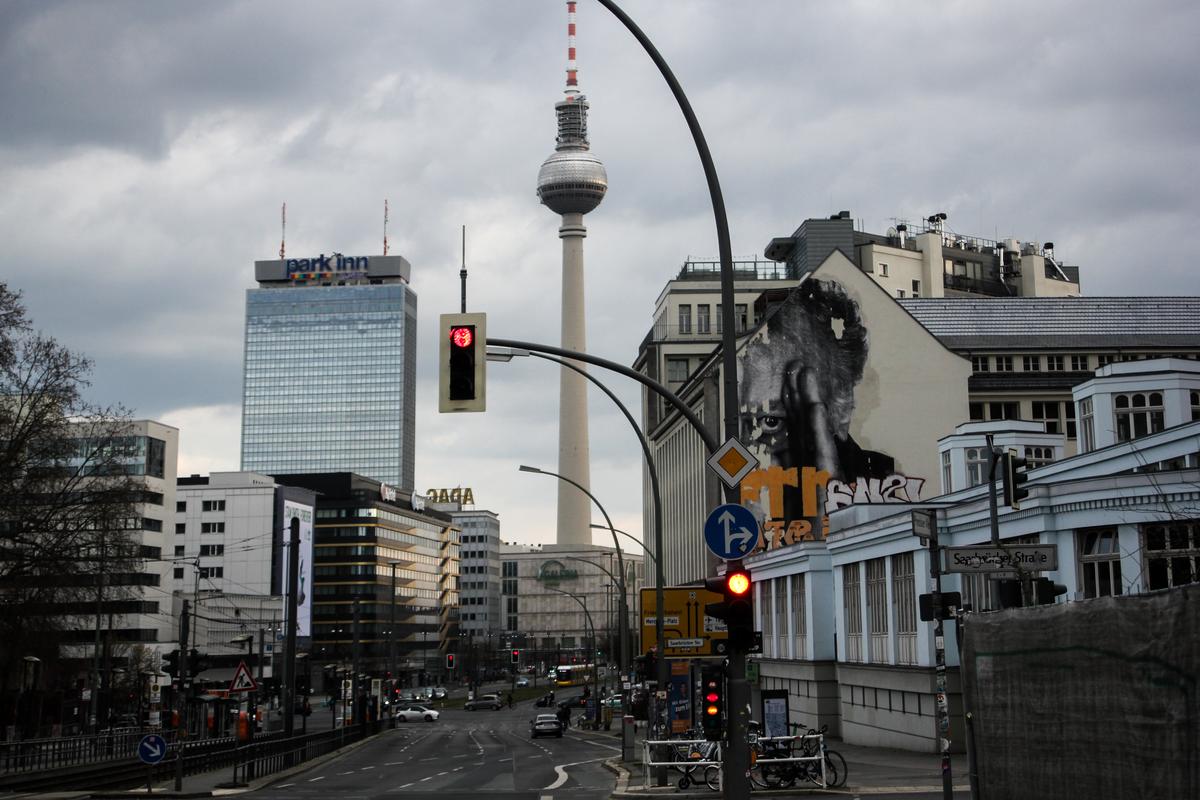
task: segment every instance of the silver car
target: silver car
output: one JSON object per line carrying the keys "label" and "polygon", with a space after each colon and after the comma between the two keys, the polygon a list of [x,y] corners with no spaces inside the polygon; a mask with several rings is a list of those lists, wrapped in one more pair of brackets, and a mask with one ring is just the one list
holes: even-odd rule
{"label": "silver car", "polygon": [[563,726],[561,721],[553,714],[540,714],[531,720],[531,738],[536,738],[541,735],[553,735],[559,738],[563,737]]}
{"label": "silver car", "polygon": [[484,694],[467,701],[464,705],[464,710],[471,711],[482,709],[499,710],[504,706],[497,694]]}

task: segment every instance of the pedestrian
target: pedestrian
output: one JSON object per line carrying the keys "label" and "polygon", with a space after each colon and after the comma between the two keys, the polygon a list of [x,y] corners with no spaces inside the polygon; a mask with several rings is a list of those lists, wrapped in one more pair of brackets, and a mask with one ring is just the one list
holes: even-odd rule
{"label": "pedestrian", "polygon": [[513,696],[511,692],[509,692],[506,699],[507,701],[507,707],[511,710],[513,706]]}

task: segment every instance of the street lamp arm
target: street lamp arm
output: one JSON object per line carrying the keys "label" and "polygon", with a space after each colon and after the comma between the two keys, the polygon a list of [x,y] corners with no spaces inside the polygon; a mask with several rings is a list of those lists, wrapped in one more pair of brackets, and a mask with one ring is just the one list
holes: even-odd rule
{"label": "street lamp arm", "polygon": [[[623,536],[638,544],[642,549],[641,555],[648,557],[653,561],[657,562],[656,556],[647,549],[645,547],[643,540],[623,530],[612,528],[615,533]],[[589,526],[595,529],[605,530],[606,526],[593,523]]]}

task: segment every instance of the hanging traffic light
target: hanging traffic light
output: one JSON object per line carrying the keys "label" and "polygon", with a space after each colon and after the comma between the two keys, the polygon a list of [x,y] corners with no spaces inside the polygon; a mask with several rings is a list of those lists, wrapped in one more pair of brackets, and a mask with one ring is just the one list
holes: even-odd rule
{"label": "hanging traffic light", "polygon": [[486,368],[486,315],[481,313],[466,314],[444,314],[440,316],[441,339],[439,349],[439,411],[443,413],[484,411],[486,406],[485,388]]}
{"label": "hanging traffic light", "polygon": [[514,665],[519,664],[520,658],[520,650],[518,649],[511,650],[510,663]]}
{"label": "hanging traffic light", "polygon": [[177,649],[164,654],[163,653],[164,671],[176,678],[179,678],[179,672],[181,651]]}
{"label": "hanging traffic light", "polygon": [[725,672],[722,666],[713,665],[701,667],[701,707],[702,727],[707,741],[720,741],[724,739],[725,725]]}
{"label": "hanging traffic light", "polygon": [[451,653],[447,653],[445,659],[446,671],[453,672],[455,668],[455,654]]}
{"label": "hanging traffic light", "polygon": [[706,579],[705,588],[712,592],[721,594],[723,598],[722,602],[706,604],[705,615],[725,621],[728,631],[728,639],[730,646],[744,651],[751,649],[755,640],[751,573],[738,562],[730,562],[725,575]]}
{"label": "hanging traffic light", "polygon": [[1010,449],[1004,452],[1001,456],[1002,495],[1004,504],[1015,510],[1020,510],[1020,501],[1028,497],[1030,492],[1026,485],[1029,476],[1023,471],[1028,465],[1027,460],[1018,456],[1017,451]]}

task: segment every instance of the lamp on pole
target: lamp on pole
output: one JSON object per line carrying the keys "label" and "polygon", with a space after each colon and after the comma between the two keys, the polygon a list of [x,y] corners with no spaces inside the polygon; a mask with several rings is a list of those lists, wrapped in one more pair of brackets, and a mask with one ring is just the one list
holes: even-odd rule
{"label": "lamp on pole", "polygon": [[628,662],[628,638],[626,629],[628,624],[628,609],[626,603],[626,592],[624,578],[625,572],[623,554],[615,529],[607,512],[595,496],[586,488],[574,480],[566,476],[526,465],[520,465],[519,471],[548,475],[569,483],[588,496],[597,507],[605,519],[612,536],[618,557],[620,576],[620,594],[621,616],[620,628],[621,644],[619,662],[622,673],[627,670]]}
{"label": "lamp on pole", "polygon": [[[614,572],[602,565],[594,561],[585,558],[565,555],[555,554],[556,558],[564,560],[570,560],[588,564],[595,567],[601,571],[612,580],[614,585],[619,593],[624,594],[627,590],[627,584],[618,577]],[[618,623],[618,637],[628,632]],[[628,604],[618,603],[619,609],[622,605],[628,610]]]}
{"label": "lamp on pole", "polygon": [[[594,651],[596,640],[596,630],[586,603],[584,599],[572,593],[552,587],[546,586],[548,590],[569,596],[579,604],[584,612],[587,625],[591,632],[592,647]],[[592,694],[595,704],[596,714],[593,722],[594,726],[598,726],[601,714],[597,670],[594,665],[592,672]]]}
{"label": "lamp on pole", "polygon": [[[612,531],[633,541],[639,545],[642,549],[641,555],[650,558],[653,562],[657,563],[657,558],[655,554],[646,549],[642,539],[621,529],[611,528]],[[595,523],[591,523],[589,527],[594,529],[605,530],[610,530],[608,526]]]}
{"label": "lamp on pole", "polygon": [[391,677],[391,684],[388,688],[389,696],[394,696],[397,682],[396,647],[396,607],[397,581],[396,569],[401,562],[397,560],[390,561],[391,575],[390,614],[390,623],[388,645],[388,670]]}

